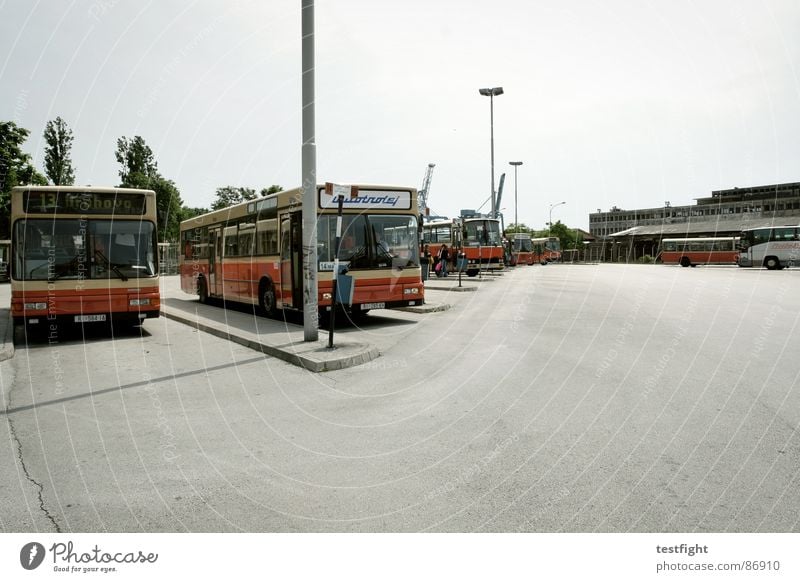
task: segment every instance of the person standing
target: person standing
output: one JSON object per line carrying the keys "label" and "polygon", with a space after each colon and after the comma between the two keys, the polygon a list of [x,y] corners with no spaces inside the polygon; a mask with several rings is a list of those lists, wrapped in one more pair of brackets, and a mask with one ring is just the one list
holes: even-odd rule
{"label": "person standing", "polygon": [[425,244],[423,248],[421,265],[422,267],[422,280],[424,281],[428,279],[430,273],[433,268],[433,257],[429,249],[429,245]]}
{"label": "person standing", "polygon": [[443,277],[448,277],[447,266],[449,257],[449,253],[447,245],[443,244],[439,252],[439,261],[442,265],[439,274]]}

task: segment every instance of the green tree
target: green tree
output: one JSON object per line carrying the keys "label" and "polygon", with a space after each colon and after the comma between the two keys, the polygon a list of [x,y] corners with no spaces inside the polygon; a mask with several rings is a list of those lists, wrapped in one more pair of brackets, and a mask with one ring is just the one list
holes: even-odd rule
{"label": "green tree", "polygon": [[184,205],[181,209],[181,221],[185,220],[208,213],[209,209],[197,207],[188,207]]}
{"label": "green tree", "polygon": [[173,242],[178,240],[179,232],[179,225],[182,218],[182,208],[183,204],[179,190],[173,181],[165,178],[159,174],[154,155],[151,149],[140,136],[135,136],[132,140],[122,137],[117,140],[117,150],[115,156],[121,167],[119,174],[122,180],[120,187],[147,189],[155,191],[156,195],[158,214],[158,239],[163,242]]}
{"label": "green tree", "polygon": [[217,189],[215,194],[216,198],[211,206],[211,210],[217,210],[229,207],[244,201],[255,199],[257,195],[254,189],[243,187],[225,186]]}
{"label": "green tree", "polygon": [[45,155],[45,173],[53,185],[73,185],[75,180],[70,153],[72,148],[73,136],[72,132],[62,118],[58,117],[54,120],[48,121],[43,136],[46,142]]}
{"label": "green tree", "polygon": [[29,130],[19,127],[13,122],[0,122],[0,237],[9,238],[10,194],[14,186],[25,184],[45,185],[48,181],[31,165],[31,157],[21,149],[29,134]]}
{"label": "green tree", "polygon": [[558,237],[561,245],[561,249],[563,250],[576,248],[576,244],[578,240],[575,230],[568,227],[559,220],[553,224],[550,230],[551,235],[544,235],[547,236],[553,236]]}
{"label": "green tree", "polygon": [[259,196],[263,197],[275,193],[280,192],[284,189],[279,185],[273,185],[261,189],[258,195],[253,188],[228,186],[217,188],[215,194],[216,198],[211,206],[211,210],[218,210],[232,206],[248,200],[253,200]]}
{"label": "green tree", "polygon": [[119,172],[120,177],[123,184],[133,183],[142,180],[135,174],[140,174],[146,178],[158,176],[157,164],[152,151],[141,136],[136,136],[131,140],[123,136],[117,140],[117,149],[115,155],[117,161],[121,164],[121,168]]}
{"label": "green tree", "polygon": [[266,196],[275,193],[281,192],[284,189],[279,185],[272,185],[267,188],[262,188],[260,192],[260,196]]}
{"label": "green tree", "polygon": [[505,232],[506,234],[523,233],[528,233],[532,232],[530,228],[523,223],[518,224],[512,223],[506,227]]}

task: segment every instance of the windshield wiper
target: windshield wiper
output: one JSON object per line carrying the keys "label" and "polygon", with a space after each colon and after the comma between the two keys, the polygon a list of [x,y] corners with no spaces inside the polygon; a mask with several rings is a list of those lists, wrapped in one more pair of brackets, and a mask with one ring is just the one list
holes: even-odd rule
{"label": "windshield wiper", "polygon": [[127,281],[128,279],[119,269],[116,265],[112,264],[108,258],[98,249],[95,249],[94,254],[102,259],[111,270],[115,272],[122,281]]}

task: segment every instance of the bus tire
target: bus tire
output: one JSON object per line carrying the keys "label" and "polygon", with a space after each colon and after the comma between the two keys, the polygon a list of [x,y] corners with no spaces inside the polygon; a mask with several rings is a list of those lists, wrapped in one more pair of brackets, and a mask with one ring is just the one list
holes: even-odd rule
{"label": "bus tire", "polygon": [[468,277],[474,277],[478,275],[478,269],[467,269],[466,273]]}
{"label": "bus tire", "polygon": [[685,256],[683,257],[682,257],[680,261],[680,265],[683,267],[688,267],[692,266],[692,264],[689,258]]}
{"label": "bus tire", "polygon": [[208,295],[208,291],[206,282],[204,278],[198,278],[198,294],[199,302],[203,304],[207,304],[209,299]]}
{"label": "bus tire", "polygon": [[259,305],[266,315],[271,318],[275,317],[277,314],[276,299],[274,287],[271,281],[267,279],[263,279],[259,286]]}
{"label": "bus tire", "polygon": [[769,256],[764,259],[764,266],[769,270],[778,270],[782,268],[780,262],[778,258],[773,256]]}

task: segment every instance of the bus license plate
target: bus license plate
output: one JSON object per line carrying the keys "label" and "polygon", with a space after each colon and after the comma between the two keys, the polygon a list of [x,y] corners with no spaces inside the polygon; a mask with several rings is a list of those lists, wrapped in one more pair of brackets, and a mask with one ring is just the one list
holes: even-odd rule
{"label": "bus license plate", "polygon": [[385,303],[381,302],[382,303],[365,303],[361,305],[361,309],[363,310],[374,309],[381,309],[385,308]]}
{"label": "bus license plate", "polygon": [[102,322],[106,321],[106,314],[91,314],[89,315],[76,315],[74,318],[74,323]]}

